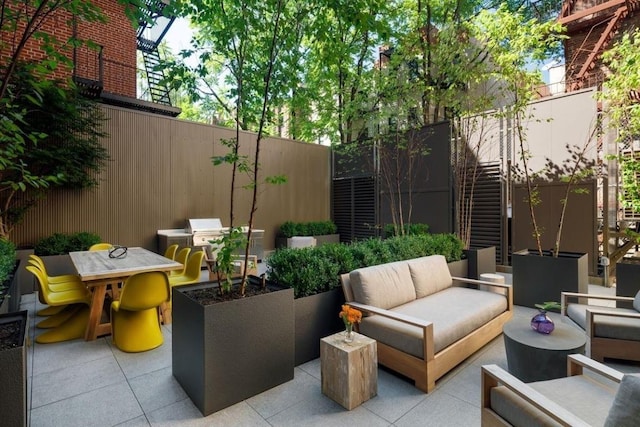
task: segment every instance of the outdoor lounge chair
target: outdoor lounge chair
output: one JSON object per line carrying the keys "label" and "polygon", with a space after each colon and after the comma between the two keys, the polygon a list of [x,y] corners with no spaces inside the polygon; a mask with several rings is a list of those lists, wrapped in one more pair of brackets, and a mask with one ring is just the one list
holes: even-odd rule
{"label": "outdoor lounge chair", "polygon": [[[587,336],[586,354],[595,360],[602,362],[605,357],[629,360],[640,361],[640,291],[634,297],[589,295],[577,293],[563,292],[561,296],[561,313],[564,317],[584,330]],[[602,300],[625,301],[633,303],[633,308],[627,308],[607,307],[577,303],[571,303],[578,298],[588,298],[592,300],[597,299]]]}
{"label": "outdoor lounge chair", "polygon": [[[640,376],[633,374],[624,375],[620,372],[581,355],[569,355],[568,360],[568,368],[567,377],[530,383],[524,383],[495,364],[482,366],[481,409],[482,426],[613,426],[619,427],[636,426],[640,415]],[[582,372],[586,369],[592,372]]]}

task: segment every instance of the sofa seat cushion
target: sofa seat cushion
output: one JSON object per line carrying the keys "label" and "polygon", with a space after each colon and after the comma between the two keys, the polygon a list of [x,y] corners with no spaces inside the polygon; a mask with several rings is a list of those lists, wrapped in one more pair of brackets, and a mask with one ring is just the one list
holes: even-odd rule
{"label": "sofa seat cushion", "polygon": [[[398,306],[391,311],[433,322],[434,344],[434,353],[438,352],[474,331],[507,310],[507,301],[504,296],[495,293],[460,287],[452,287],[426,297]],[[423,337],[421,328],[405,324],[401,322],[377,315],[373,315],[362,319],[359,332],[380,342],[420,358],[424,358]]]}
{"label": "sofa seat cushion", "polygon": [[[616,386],[612,383],[597,380],[585,375],[537,382],[528,383],[529,386],[592,426],[603,426],[616,392]],[[532,427],[537,426],[560,426],[560,424],[504,386],[500,386],[491,389],[491,409],[512,425]]]}
{"label": "sofa seat cushion", "polygon": [[[596,337],[618,339],[623,340],[640,341],[640,319],[626,318],[616,318],[608,316],[599,316],[595,315],[595,329],[594,333]],[[595,307],[582,304],[569,304],[567,308],[567,316],[582,328],[586,330],[586,309]],[[638,312],[632,309],[609,307],[597,307],[600,311],[623,313],[633,313],[638,314]]]}
{"label": "sofa seat cushion", "polygon": [[404,261],[395,262],[362,268],[352,271],[349,275],[352,290],[355,301],[361,303],[385,309],[389,309],[417,299],[408,264]]}
{"label": "sofa seat cushion", "polygon": [[430,256],[413,259],[407,261],[416,293],[416,298],[421,298],[450,287],[452,286],[452,279],[445,257],[441,255]]}

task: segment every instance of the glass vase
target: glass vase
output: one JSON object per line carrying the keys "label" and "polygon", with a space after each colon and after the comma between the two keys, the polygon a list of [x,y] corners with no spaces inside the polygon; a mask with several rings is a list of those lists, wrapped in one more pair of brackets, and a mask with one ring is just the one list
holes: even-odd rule
{"label": "glass vase", "polygon": [[350,323],[345,325],[344,340],[345,343],[350,343],[354,341],[354,337],[353,324]]}
{"label": "glass vase", "polygon": [[531,328],[537,332],[545,334],[549,334],[553,331],[555,326],[553,321],[547,314],[545,310],[539,310],[539,312],[533,317],[531,321]]}

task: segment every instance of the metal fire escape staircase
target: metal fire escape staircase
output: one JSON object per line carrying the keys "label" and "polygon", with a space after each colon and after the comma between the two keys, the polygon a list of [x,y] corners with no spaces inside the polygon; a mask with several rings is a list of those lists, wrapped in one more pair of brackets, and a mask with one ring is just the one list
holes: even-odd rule
{"label": "metal fire escape staircase", "polygon": [[153,102],[171,106],[171,101],[168,87],[164,82],[165,76],[163,70],[157,68],[161,60],[158,47],[163,38],[175,19],[175,16],[168,17],[163,15],[164,8],[169,4],[169,0],[142,0],[146,7],[142,11],[147,19],[141,19],[139,23],[137,34],[137,48],[141,51],[146,72],[149,92]]}
{"label": "metal fire escape staircase", "polygon": [[574,12],[575,0],[565,0],[558,23],[567,26],[569,34],[574,33],[582,29],[592,27],[599,23],[609,21],[597,41],[590,50],[588,55],[575,76],[575,80],[571,85],[571,90],[576,90],[582,88],[585,84],[590,72],[594,69],[599,58],[609,45],[616,34],[622,21],[631,13],[640,10],[640,0],[609,0],[580,11]]}

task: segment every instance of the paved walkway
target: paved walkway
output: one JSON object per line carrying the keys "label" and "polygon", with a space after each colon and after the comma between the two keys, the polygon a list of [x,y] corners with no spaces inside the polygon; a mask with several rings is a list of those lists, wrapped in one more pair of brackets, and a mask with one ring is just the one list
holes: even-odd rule
{"label": "paved walkway", "polygon": [[[58,426],[64,427],[111,426],[328,426],[347,425],[352,427],[399,426],[480,426],[480,367],[484,364],[496,364],[506,369],[507,365],[502,336],[497,338],[438,381],[435,392],[425,394],[416,389],[412,384],[383,369],[379,369],[378,396],[351,411],[346,410],[321,393],[319,358],[295,368],[295,379],[207,417],[203,417],[173,377],[171,370],[172,331],[170,325],[163,328],[165,343],[157,349],[148,352],[132,354],[122,352],[112,345],[110,335],[92,342],[77,340],[54,344],[33,344],[28,351],[29,387],[31,427]],[[31,338],[36,332],[34,314],[40,306],[34,294],[23,296],[21,308],[29,310],[31,318]],[[536,311],[516,306],[515,318],[527,323]],[[640,364],[614,365],[625,371],[640,372]]]}

